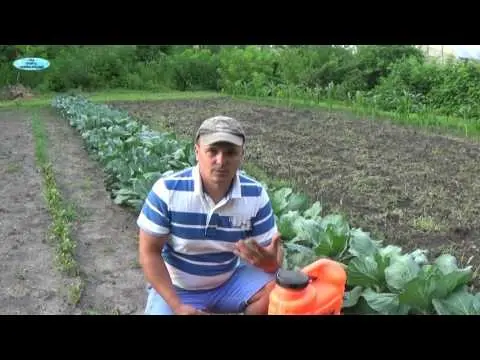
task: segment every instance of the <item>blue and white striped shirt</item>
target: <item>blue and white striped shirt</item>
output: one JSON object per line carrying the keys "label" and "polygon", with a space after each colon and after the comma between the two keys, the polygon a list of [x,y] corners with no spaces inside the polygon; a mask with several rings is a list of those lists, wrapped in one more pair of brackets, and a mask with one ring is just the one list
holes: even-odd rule
{"label": "blue and white striped shirt", "polygon": [[162,255],[174,285],[186,289],[211,289],[224,283],[233,273],[239,262],[238,257],[233,252],[235,243],[240,239],[252,238],[262,245],[268,245],[277,228],[270,200],[266,191],[259,182],[238,172],[230,193],[216,205],[203,191],[198,169],[198,165],[157,180],[147,197],[137,220],[138,226],[146,232],[157,235],[171,234],[163,250]]}

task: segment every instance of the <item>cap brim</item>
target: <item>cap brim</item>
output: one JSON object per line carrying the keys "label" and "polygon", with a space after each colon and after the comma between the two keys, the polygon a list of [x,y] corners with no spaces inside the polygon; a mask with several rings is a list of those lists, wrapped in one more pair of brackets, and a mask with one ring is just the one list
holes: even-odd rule
{"label": "cap brim", "polygon": [[216,133],[208,134],[204,134],[200,136],[201,140],[204,144],[209,145],[220,142],[226,142],[241,146],[243,145],[243,138],[240,136],[235,135],[228,133],[218,132]]}

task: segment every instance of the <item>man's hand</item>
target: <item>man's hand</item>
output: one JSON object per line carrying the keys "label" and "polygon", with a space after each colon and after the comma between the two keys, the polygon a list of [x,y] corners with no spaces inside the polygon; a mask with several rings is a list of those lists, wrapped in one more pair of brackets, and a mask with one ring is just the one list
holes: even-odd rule
{"label": "man's hand", "polygon": [[176,315],[207,315],[208,313],[202,311],[197,309],[192,306],[184,304],[182,304],[173,310]]}
{"label": "man's hand", "polygon": [[267,272],[274,272],[280,267],[283,259],[283,254],[281,244],[281,239],[280,234],[276,233],[273,237],[270,245],[263,247],[255,241],[251,239],[241,240],[235,244],[235,248],[234,252],[235,254],[251,264],[260,268]]}

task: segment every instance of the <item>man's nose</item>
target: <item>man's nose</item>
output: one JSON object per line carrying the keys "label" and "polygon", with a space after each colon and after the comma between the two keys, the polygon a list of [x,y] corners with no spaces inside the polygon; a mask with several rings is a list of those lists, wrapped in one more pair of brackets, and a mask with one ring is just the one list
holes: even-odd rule
{"label": "man's nose", "polygon": [[225,154],[221,151],[220,150],[217,154],[216,158],[216,162],[219,164],[223,164],[225,161]]}

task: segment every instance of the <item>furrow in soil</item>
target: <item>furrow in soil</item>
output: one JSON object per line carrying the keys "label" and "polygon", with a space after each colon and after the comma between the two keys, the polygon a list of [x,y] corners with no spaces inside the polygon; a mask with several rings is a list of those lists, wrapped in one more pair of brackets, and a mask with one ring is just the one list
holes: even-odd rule
{"label": "furrow in soil", "polygon": [[104,185],[104,174],[97,162],[89,157],[81,137],[66,121],[55,115],[53,111],[45,110],[42,115],[47,127],[50,140],[50,155],[53,160],[55,174],[63,195],[72,205],[75,210],[76,218],[72,236],[77,243],[76,256],[85,286],[78,306],[82,314],[142,314],[146,298],[145,283],[138,262],[136,214],[113,203]]}

